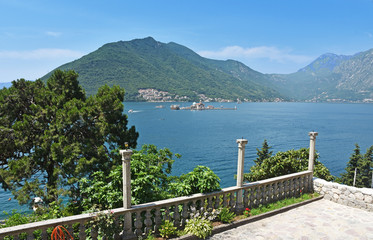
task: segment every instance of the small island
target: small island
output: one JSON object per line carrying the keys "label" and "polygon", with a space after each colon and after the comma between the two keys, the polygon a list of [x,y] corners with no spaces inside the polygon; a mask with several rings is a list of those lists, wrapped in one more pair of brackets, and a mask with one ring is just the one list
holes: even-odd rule
{"label": "small island", "polygon": [[181,107],[178,105],[172,105],[170,106],[171,110],[237,110],[237,109],[236,105],[234,108],[225,108],[221,106],[222,107],[215,107],[211,105],[209,105],[206,107],[204,103],[200,102],[198,103],[194,102],[191,106],[187,107]]}

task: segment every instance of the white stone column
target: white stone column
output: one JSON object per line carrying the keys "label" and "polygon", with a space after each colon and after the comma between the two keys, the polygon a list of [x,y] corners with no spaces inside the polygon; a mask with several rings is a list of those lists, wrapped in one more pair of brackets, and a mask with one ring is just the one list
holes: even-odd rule
{"label": "white stone column", "polygon": [[[125,150],[120,150],[120,153],[122,157],[122,163],[123,185],[123,208],[126,209],[130,209],[131,207],[131,174],[130,163],[132,154],[132,150],[127,149]],[[124,232],[123,239],[131,238],[134,236],[132,232],[132,218],[130,213],[128,213],[124,215]]]}
{"label": "white stone column", "polygon": [[[236,141],[238,144],[238,155],[237,174],[237,182],[236,186],[238,187],[242,187],[243,185],[244,165],[245,150],[245,146],[248,142],[248,140],[244,139],[237,139]],[[242,190],[239,190],[236,197],[237,201],[236,211],[237,213],[241,213],[242,212],[244,208],[243,201],[243,194]]]}
{"label": "white stone column", "polygon": [[315,152],[315,144],[316,136],[319,134],[316,132],[309,132],[310,140],[309,157],[309,159],[308,170],[313,172],[314,168]]}

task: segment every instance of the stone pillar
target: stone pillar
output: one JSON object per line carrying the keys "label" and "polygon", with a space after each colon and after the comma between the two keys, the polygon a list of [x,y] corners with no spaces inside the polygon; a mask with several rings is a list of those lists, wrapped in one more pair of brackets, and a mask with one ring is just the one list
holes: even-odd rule
{"label": "stone pillar", "polygon": [[309,132],[310,140],[309,157],[309,159],[308,170],[313,172],[314,168],[315,152],[315,144],[316,136],[319,134],[316,132]]}
{"label": "stone pillar", "polygon": [[[122,163],[123,185],[123,208],[126,209],[130,209],[131,207],[131,176],[130,163],[132,154],[132,150],[127,149],[125,150],[120,150],[120,153],[122,157]],[[124,232],[122,239],[130,239],[134,237],[134,235],[132,231],[132,220],[131,213],[128,213],[124,215]]]}
{"label": "stone pillar", "polygon": [[[248,140],[244,139],[237,139],[236,141],[238,144],[238,156],[237,175],[237,182],[236,186],[238,187],[242,187],[243,185],[244,164],[245,150],[245,146],[248,142]],[[241,213],[242,213],[244,209],[243,200],[243,191],[241,190],[240,189],[237,193],[236,199],[237,201],[236,212],[240,214]]]}

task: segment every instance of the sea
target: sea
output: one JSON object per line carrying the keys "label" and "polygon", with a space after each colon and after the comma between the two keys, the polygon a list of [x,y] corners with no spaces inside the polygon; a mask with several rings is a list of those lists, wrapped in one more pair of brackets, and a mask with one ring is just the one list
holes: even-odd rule
{"label": "sea", "polygon": [[[266,139],[273,152],[310,147],[308,133],[312,131],[319,132],[316,141],[316,150],[319,155],[319,160],[330,170],[333,175],[338,176],[343,172],[356,144],[360,146],[363,154],[373,143],[373,104],[323,103],[286,103],[282,102],[258,103],[205,103],[206,106],[210,105],[216,108],[238,108],[234,110],[204,110],[200,111],[182,110],[171,110],[170,105],[177,104],[181,107],[189,107],[192,103],[163,103],[125,102],[125,111],[128,116],[128,126],[134,125],[139,133],[138,150],[144,144],[155,144],[159,149],[168,148],[175,154],[182,154],[181,158],[175,158],[171,174],[178,176],[192,171],[196,166],[201,165],[211,168],[220,178],[222,187],[235,186],[235,176],[237,169],[238,146],[235,140],[244,138],[248,140],[246,147],[244,168],[247,173],[256,156],[257,149],[262,147],[262,143]],[[4,192],[1,188],[0,193],[0,219],[5,217],[3,211],[9,212],[13,209],[17,209],[21,212],[30,211],[27,207],[18,205],[9,192]]]}

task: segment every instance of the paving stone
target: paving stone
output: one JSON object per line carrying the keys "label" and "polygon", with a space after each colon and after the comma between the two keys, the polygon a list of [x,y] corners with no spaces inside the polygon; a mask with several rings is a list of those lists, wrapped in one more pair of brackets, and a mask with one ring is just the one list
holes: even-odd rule
{"label": "paving stone", "polygon": [[234,240],[238,239],[242,240],[251,239],[257,240],[262,239],[274,239],[278,240],[293,239],[328,239],[332,240],[343,239],[373,239],[373,216],[372,212],[343,205],[323,199],[305,205],[274,216],[270,217],[238,227],[210,237],[211,240],[223,240],[221,239]]}

